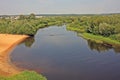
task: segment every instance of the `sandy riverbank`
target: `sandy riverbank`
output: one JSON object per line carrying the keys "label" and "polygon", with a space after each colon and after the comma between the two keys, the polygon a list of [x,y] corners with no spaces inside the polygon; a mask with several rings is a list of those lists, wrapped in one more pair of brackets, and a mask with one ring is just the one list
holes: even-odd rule
{"label": "sandy riverbank", "polygon": [[5,76],[13,75],[20,72],[20,70],[15,67],[16,66],[11,65],[9,57],[10,52],[14,49],[14,47],[24,40],[25,39],[29,37],[25,35],[18,35],[4,34],[0,34],[0,75],[7,75]]}

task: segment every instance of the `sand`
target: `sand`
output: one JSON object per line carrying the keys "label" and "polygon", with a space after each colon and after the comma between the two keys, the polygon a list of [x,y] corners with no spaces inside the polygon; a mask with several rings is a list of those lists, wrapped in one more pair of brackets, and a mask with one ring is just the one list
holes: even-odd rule
{"label": "sand", "polygon": [[0,75],[7,76],[14,75],[20,72],[20,69],[16,68],[15,66],[11,64],[10,60],[10,56],[9,56],[11,52],[16,46],[17,45],[25,39],[29,37],[25,35],[18,35],[4,34],[0,34]]}

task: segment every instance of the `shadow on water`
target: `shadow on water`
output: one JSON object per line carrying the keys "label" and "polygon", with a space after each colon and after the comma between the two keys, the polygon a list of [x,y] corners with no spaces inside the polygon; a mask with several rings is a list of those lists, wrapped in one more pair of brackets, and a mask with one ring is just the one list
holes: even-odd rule
{"label": "shadow on water", "polygon": [[34,37],[31,37],[27,39],[23,42],[25,45],[25,46],[31,48],[33,44],[35,41]]}
{"label": "shadow on water", "polygon": [[78,36],[77,37],[77,33],[71,31],[67,31],[65,26],[59,27],[54,26],[52,27],[44,28],[38,31],[34,38],[30,38],[24,41],[23,43],[16,47],[16,49],[12,52],[11,56],[11,60],[14,65],[18,67],[30,70],[34,70],[38,72],[38,73],[42,73],[44,75],[49,79],[47,80],[120,80],[120,55],[117,53],[120,53],[120,47],[111,48],[102,44],[96,43],[89,40],[86,40]]}

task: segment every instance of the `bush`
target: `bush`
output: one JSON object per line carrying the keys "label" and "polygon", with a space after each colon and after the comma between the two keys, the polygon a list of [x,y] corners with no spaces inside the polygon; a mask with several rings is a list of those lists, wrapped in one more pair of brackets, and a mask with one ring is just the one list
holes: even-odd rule
{"label": "bush", "polygon": [[116,35],[111,35],[110,38],[116,40],[120,42],[120,34],[114,34]]}
{"label": "bush", "polygon": [[109,35],[114,34],[114,32],[115,28],[112,26],[106,23],[100,23],[99,27],[99,31],[100,35],[107,36],[111,36]]}

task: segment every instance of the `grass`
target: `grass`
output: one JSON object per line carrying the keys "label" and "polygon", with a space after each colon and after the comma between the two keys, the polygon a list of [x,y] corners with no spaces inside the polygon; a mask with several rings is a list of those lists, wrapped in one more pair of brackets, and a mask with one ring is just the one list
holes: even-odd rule
{"label": "grass", "polygon": [[114,46],[115,45],[120,45],[120,42],[119,42],[115,40],[109,39],[111,38],[101,36],[99,35],[95,35],[87,33],[84,33],[80,35],[82,36],[82,37],[86,39],[89,39],[96,42],[97,43],[106,43],[110,44]]}
{"label": "grass", "polygon": [[48,80],[43,76],[42,75],[35,73],[37,72],[31,71],[25,71],[21,73],[14,76],[8,77],[6,77],[0,76],[0,80]]}
{"label": "grass", "polygon": [[67,26],[67,28],[66,26],[67,30],[78,32],[82,33],[86,31],[85,30],[81,28],[76,28],[78,27],[74,28],[76,27],[71,27]]}
{"label": "grass", "polygon": [[79,25],[74,23],[69,23],[71,24],[67,24],[66,27],[67,30],[73,31],[81,33],[85,32],[85,27]]}

